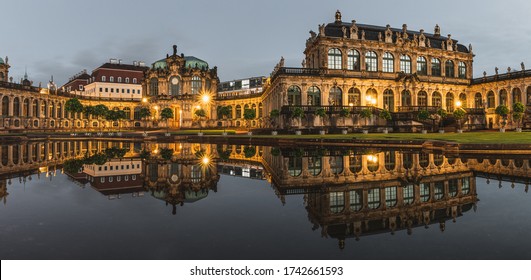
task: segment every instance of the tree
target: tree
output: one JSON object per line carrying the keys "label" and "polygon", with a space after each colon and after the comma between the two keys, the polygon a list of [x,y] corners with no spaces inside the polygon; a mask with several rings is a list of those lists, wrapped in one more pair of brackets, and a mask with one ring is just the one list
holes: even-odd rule
{"label": "tree", "polygon": [[167,125],[167,133],[169,133],[169,125],[168,120],[174,117],[174,113],[172,109],[170,108],[165,108],[161,110],[160,116],[162,120],[166,121]]}
{"label": "tree", "polygon": [[[94,106],[92,114],[97,117],[97,118],[99,122],[100,117],[105,117],[107,114],[109,110],[108,107],[102,104],[97,104],[99,105]],[[100,126],[99,124],[100,128],[102,128],[101,124]]]}
{"label": "tree", "polygon": [[326,116],[326,112],[324,108],[320,107],[322,108],[318,108],[314,111],[314,115],[320,118],[321,122],[323,121]]}
{"label": "tree", "polygon": [[217,111],[218,113],[218,118],[220,118],[224,119],[228,117],[230,115],[231,111],[231,110],[229,106],[220,106]]}
{"label": "tree", "polygon": [[250,132],[251,120],[252,120],[256,118],[256,111],[253,109],[244,109],[244,113],[243,115],[245,120],[247,121],[248,129]]}
{"label": "tree", "polygon": [[302,108],[300,107],[295,107],[292,112],[291,110],[290,118],[293,119],[297,119],[299,122],[300,124],[302,117],[304,117],[304,112]]}
{"label": "tree", "polygon": [[521,102],[517,102],[513,104],[513,119],[516,123],[517,124],[517,128],[519,128],[519,126],[520,122],[523,117],[523,113],[525,112],[525,108],[523,104]]}
{"label": "tree", "polygon": [[205,118],[206,116],[206,111],[203,109],[199,109],[194,112],[194,113],[199,119],[200,134],[202,131],[202,127],[201,122],[202,118]]}
{"label": "tree", "polygon": [[444,123],[444,119],[446,118],[448,114],[446,110],[441,108],[440,107],[437,111],[437,115],[439,116],[439,127],[442,129]]}
{"label": "tree", "polygon": [[453,116],[456,121],[458,131],[459,130],[461,129],[461,120],[465,117],[466,113],[466,111],[465,110],[461,108],[454,109]]}
{"label": "tree", "polygon": [[425,125],[423,121],[428,120],[430,117],[430,113],[426,110],[420,110],[417,115],[417,119],[422,123],[424,131],[425,129]]}
{"label": "tree", "polygon": [[172,158],[174,151],[173,149],[166,148],[162,148],[160,152],[162,159],[166,160],[170,160]]}
{"label": "tree", "polygon": [[276,109],[275,109],[270,112],[270,119],[272,127],[275,129],[278,127],[278,119],[280,115],[280,111]]}
{"label": "tree", "polygon": [[147,118],[151,116],[151,112],[149,108],[147,107],[141,107],[138,113],[139,117],[143,120],[145,121],[144,128],[144,133],[146,133],[147,125]]}
{"label": "tree", "polygon": [[[69,112],[74,115],[78,113],[84,112],[83,111],[84,107],[83,106],[79,100],[78,98],[73,98],[66,101],[65,105],[65,109],[68,113]],[[73,128],[75,132],[75,124],[73,121]]]}
{"label": "tree", "polygon": [[504,129],[507,123],[507,116],[509,113],[509,108],[505,105],[500,105],[495,109],[495,113],[501,117],[502,119],[501,123],[502,129]]}
{"label": "tree", "polygon": [[120,120],[124,119],[126,116],[125,112],[122,110],[110,110],[106,112],[105,119],[111,122],[111,127],[114,122],[119,122],[118,126],[120,131]]}
{"label": "tree", "polygon": [[385,109],[380,112],[379,117],[387,121],[391,121],[392,119],[392,117],[391,113],[387,110]]}
{"label": "tree", "polygon": [[362,109],[360,113],[360,117],[365,119],[366,120],[365,123],[366,121],[366,126],[368,125],[367,122],[370,117],[371,119],[373,112],[372,114],[372,109],[370,108],[365,108],[363,109]]}

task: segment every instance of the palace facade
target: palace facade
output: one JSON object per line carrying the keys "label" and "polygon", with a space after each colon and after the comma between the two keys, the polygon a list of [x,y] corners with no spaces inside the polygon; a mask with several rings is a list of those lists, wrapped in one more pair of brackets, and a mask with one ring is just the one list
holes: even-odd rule
{"label": "palace facade", "polygon": [[[19,84],[10,80],[8,59],[0,60],[1,131],[85,128],[83,129],[148,127],[195,128],[216,127],[281,129],[288,130],[333,130],[337,129],[355,131],[362,128],[377,130],[387,128],[397,131],[414,131],[420,127],[444,127],[450,130],[455,129],[457,122],[451,114],[457,108],[465,109],[466,115],[460,122],[463,129],[499,128],[501,119],[495,113],[495,107],[505,104],[510,110],[517,101],[527,106],[521,126],[531,127],[531,70],[526,70],[523,62],[520,69],[509,69],[504,73],[476,78],[472,77],[474,53],[471,45],[462,44],[450,35],[442,36],[440,26],[435,26],[432,33],[409,30],[405,24],[399,29],[388,26],[375,26],[358,23],[354,20],[344,22],[338,10],[332,23],[319,25],[318,32],[311,31],[305,46],[302,67],[286,67],[282,58],[269,77],[257,77],[220,83],[216,67],[210,67],[207,62],[196,57],[177,53],[177,46],[173,46],[173,53],[147,67],[139,64],[125,65],[118,60],[105,64],[93,71],[92,76],[83,71],[61,88],[35,86],[27,78]],[[89,115],[65,113],[65,102],[72,97],[79,97],[84,105],[105,104],[109,109],[126,111],[126,118],[122,123],[112,122]],[[162,122],[160,114],[164,108],[172,108],[173,118]],[[139,114],[142,107],[149,107],[152,116],[142,119]],[[247,121],[243,115],[246,109],[255,111],[255,118]],[[444,121],[436,115],[440,108],[450,113]],[[428,111],[430,118],[423,120],[418,118],[419,111]],[[509,115],[509,127],[520,125]],[[384,111],[389,112],[390,119],[380,117]],[[270,115],[277,109],[281,116]],[[223,107],[230,114],[220,114]]]}

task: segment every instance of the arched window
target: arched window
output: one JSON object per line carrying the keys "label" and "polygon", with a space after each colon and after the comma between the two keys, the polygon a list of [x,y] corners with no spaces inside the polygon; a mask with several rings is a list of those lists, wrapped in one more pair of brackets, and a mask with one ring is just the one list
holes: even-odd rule
{"label": "arched window", "polygon": [[125,114],[125,118],[128,119],[132,118],[131,117],[131,109],[129,107],[125,107],[123,110]]}
{"label": "arched window", "polygon": [[427,62],[425,58],[421,56],[417,58],[417,74],[422,75],[427,75]]}
{"label": "arched window", "polygon": [[236,113],[235,111],[236,116],[234,117],[238,118],[241,118],[242,116],[242,110],[241,105],[237,105],[236,108]]}
{"label": "arched window", "polygon": [[522,102],[521,92],[519,88],[514,88],[512,92],[512,98],[513,104],[517,103],[518,102]]}
{"label": "arched window", "polygon": [[434,92],[432,95],[432,106],[441,107],[442,107],[442,97],[440,93],[438,92]]}
{"label": "arched window", "polygon": [[406,74],[410,74],[411,72],[411,58],[407,55],[401,55],[400,58],[400,71],[406,73]]}
{"label": "arched window", "polygon": [[38,103],[37,100],[34,100],[32,106],[32,113],[33,117],[38,117],[36,118],[40,117],[40,112],[38,107]]}
{"label": "arched window", "polygon": [[500,90],[499,95],[499,105],[503,105],[507,106],[508,105],[507,100],[507,91],[505,89],[501,89],[503,90]]}
{"label": "arched window", "polygon": [[431,75],[434,76],[441,76],[441,69],[440,60],[436,58],[432,58],[431,63]]}
{"label": "arched window", "polygon": [[424,91],[420,91],[417,95],[417,105],[419,106],[426,107],[428,106],[427,97],[427,93]]}
{"label": "arched window", "polygon": [[151,96],[155,96],[158,95],[158,79],[154,77],[155,78],[151,78],[150,83],[150,94]]}
{"label": "arched window", "polygon": [[342,192],[330,192],[330,202],[329,200],[330,206],[330,212],[334,214],[340,213],[344,210],[345,198],[344,193]]}
{"label": "arched window", "polygon": [[392,171],[395,169],[396,165],[396,156],[394,151],[385,151],[384,154],[384,165],[387,171]]}
{"label": "arched window", "polygon": [[316,176],[320,174],[322,170],[322,158],[320,157],[308,157],[308,170],[311,175]]}
{"label": "arched window", "polygon": [[394,111],[394,94],[392,90],[390,89],[386,89],[383,94],[384,102],[384,108],[390,111]]}
{"label": "arched window", "polygon": [[386,203],[386,207],[392,207],[396,206],[397,202],[397,187],[389,187],[385,188]]}
{"label": "arched window", "polygon": [[319,88],[315,86],[313,86],[309,88],[307,92],[307,105],[314,106],[320,106],[321,104],[321,93]]}
{"label": "arched window", "polygon": [[401,94],[401,105],[404,106],[411,106],[412,102],[411,101],[411,94],[409,90],[403,90]]}
{"label": "arched window", "polygon": [[458,77],[462,79],[465,79],[467,74],[467,68],[465,63],[463,62],[459,62],[458,65]]}
{"label": "arched window", "polygon": [[301,105],[301,91],[299,87],[297,86],[290,86],[288,89],[288,104],[286,104],[292,106],[297,105]]}
{"label": "arched window", "polygon": [[6,96],[5,95],[2,99],[2,111],[1,115],[4,116],[9,116],[9,98]]}
{"label": "arched window", "polygon": [[329,98],[329,105],[336,106],[341,106],[342,104],[342,92],[340,88],[338,87],[333,87],[330,89]]}
{"label": "arched window", "polygon": [[106,76],[102,76],[101,79],[102,82],[106,82]]}
{"label": "arched window", "polygon": [[192,78],[191,85],[191,94],[198,94],[200,91],[202,87],[202,83],[201,78],[197,76],[193,76]]}
{"label": "arched window", "polygon": [[175,96],[176,96],[180,94],[180,84],[181,86],[180,78],[176,76],[172,76],[169,80],[169,89],[170,95]]}
{"label": "arched window", "polygon": [[449,92],[446,95],[446,111],[450,113],[454,111],[454,97],[453,93]]}
{"label": "arched window", "polygon": [[289,175],[293,177],[297,177],[301,175],[302,171],[302,157],[289,157],[288,162],[288,171]]}
{"label": "arched window", "polygon": [[354,211],[358,211],[362,209],[363,205],[363,191],[361,190],[353,190],[351,191],[350,192],[350,210]]}
{"label": "arched window", "polygon": [[258,116],[259,118],[263,116],[263,107],[262,103],[259,103],[258,106]]}
{"label": "arched window", "polygon": [[232,119],[233,117],[233,111],[232,106],[228,105],[230,106],[226,106],[228,107],[229,115],[227,117],[228,119]]}
{"label": "arched window", "polygon": [[383,72],[390,73],[394,72],[394,58],[392,54],[388,52],[385,52],[383,56],[383,69],[382,67]]}
{"label": "arched window", "polygon": [[467,97],[465,93],[461,93],[459,96],[459,100],[461,103],[461,107],[465,108],[469,107],[467,105]]}
{"label": "arched window", "polygon": [[361,93],[359,89],[355,88],[350,88],[348,92],[348,105],[351,106],[361,106]]}
{"label": "arched window", "polygon": [[344,165],[343,160],[343,156],[330,156],[329,158],[330,170],[332,173],[332,174],[336,175],[342,173],[343,171]]}
{"label": "arched window", "polygon": [[405,205],[409,205],[413,203],[414,201],[415,196],[414,193],[414,185],[410,184],[406,185],[408,186],[403,187],[403,201]]}
{"label": "arched window", "polygon": [[362,170],[362,155],[351,155],[349,158],[349,168],[351,172],[355,174],[361,172]]}
{"label": "arched window", "polygon": [[376,106],[377,104],[378,97],[377,95],[377,91],[373,88],[371,88],[367,90],[366,95],[365,101],[367,106]]}
{"label": "arched window", "polygon": [[114,82],[114,77],[112,76],[110,76],[109,80],[110,82]]}
{"label": "arched window", "polygon": [[379,71],[378,70],[378,65],[377,58],[378,60],[376,53],[372,51],[366,52],[365,59],[366,71],[373,72]]}
{"label": "arched window", "polygon": [[479,92],[475,94],[474,103],[475,108],[483,108],[483,104],[481,92],[480,94]]}
{"label": "arched window", "polygon": [[15,97],[13,101],[13,116],[20,116],[20,101],[19,97]]}
{"label": "arched window", "polygon": [[366,192],[368,193],[367,198],[367,202],[368,208],[372,209],[376,209],[380,207],[380,189],[378,188],[372,188],[374,189],[370,189]]}
{"label": "arched window", "polygon": [[527,104],[530,105],[531,105],[531,86],[528,86],[526,92]]}
{"label": "arched window", "polygon": [[48,117],[47,108],[47,102],[45,101],[41,101],[40,105],[41,117]]}
{"label": "arched window", "polygon": [[360,59],[360,55],[358,51],[356,50],[349,50],[348,52],[347,69],[350,70],[359,71],[360,69],[360,62],[359,64]]}
{"label": "arched window", "polygon": [[117,80],[118,83],[121,83],[122,81],[122,77],[118,77]]}
{"label": "arched window", "polygon": [[328,54],[328,69],[342,69],[341,62],[342,59],[341,58],[342,55],[340,50],[336,48],[331,48],[333,49],[329,49]]}
{"label": "arched window", "polygon": [[447,60],[445,64],[445,76],[448,77],[454,77],[454,65],[453,61],[449,60]]}
{"label": "arched window", "polygon": [[27,117],[27,115],[28,117],[31,110],[30,105],[29,98],[25,98],[27,99],[24,99],[23,106],[23,113],[22,115]]}
{"label": "arched window", "polygon": [[125,79],[125,83],[129,83],[130,81],[129,77],[126,77]]}
{"label": "arched window", "polygon": [[133,84],[136,84],[137,82],[137,78],[133,78]]}
{"label": "arched window", "polygon": [[489,91],[487,95],[487,108],[495,108],[495,96],[493,91]]}

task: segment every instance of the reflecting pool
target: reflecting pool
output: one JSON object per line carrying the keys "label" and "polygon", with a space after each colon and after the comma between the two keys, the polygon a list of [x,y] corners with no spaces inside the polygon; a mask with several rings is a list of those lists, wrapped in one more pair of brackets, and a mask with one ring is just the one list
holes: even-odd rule
{"label": "reflecting pool", "polygon": [[132,142],[60,140],[56,141],[2,144],[0,151],[0,258],[5,259],[530,259],[531,199],[528,193],[531,164],[526,156],[451,155],[412,149],[363,149],[319,146],[311,147],[278,147],[232,144]]}

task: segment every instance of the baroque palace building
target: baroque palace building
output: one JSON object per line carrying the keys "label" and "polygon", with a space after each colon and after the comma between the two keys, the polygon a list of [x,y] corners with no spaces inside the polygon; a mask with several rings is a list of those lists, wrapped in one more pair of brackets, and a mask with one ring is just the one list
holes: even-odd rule
{"label": "baroque palace building", "polygon": [[[520,102],[527,106],[523,121],[524,126],[531,127],[531,70],[526,70],[523,62],[520,69],[509,69],[501,75],[496,67],[496,75],[472,78],[474,53],[471,45],[462,45],[450,35],[442,36],[440,26],[435,26],[433,33],[409,30],[405,24],[400,29],[342,21],[342,14],[337,10],[334,22],[319,25],[318,32],[311,31],[306,43],[302,67],[286,67],[282,58],[269,77],[257,77],[220,83],[216,67],[211,68],[207,62],[196,57],[177,53],[177,46],[173,46],[173,53],[147,67],[142,63],[122,64],[120,60],[114,60],[99,67],[89,75],[84,70],[58,89],[52,81],[45,87],[35,85],[26,78],[17,84],[10,77],[8,59],[0,59],[0,132],[49,129],[64,130],[73,128],[92,129],[126,127],[149,127],[194,128],[217,127],[286,129],[333,129],[354,130],[364,127],[379,129],[387,127],[400,131],[413,131],[421,126],[434,127],[440,120],[435,113],[442,108],[449,112],[449,117],[440,125],[453,129],[456,124],[451,114],[458,106],[466,110],[463,129],[498,128],[501,118],[494,113],[496,106],[505,105],[512,109],[513,103]],[[85,105],[105,104],[109,109],[126,111],[126,119],[119,123],[81,114],[72,114],[65,111],[65,102],[76,96]],[[160,112],[165,108],[172,108],[174,118],[161,122]],[[255,110],[256,116],[253,120],[244,120],[245,109]],[[151,117],[142,119],[139,114],[141,107],[149,107]],[[423,109],[431,114],[427,121],[418,120],[418,113]],[[389,111],[393,121],[378,118],[383,110]],[[373,114],[369,117],[361,118],[363,111],[369,109]],[[269,112],[280,111],[280,117],[272,117]],[[303,112],[302,117],[293,117],[296,110]],[[509,115],[509,123],[513,128],[517,125]],[[198,116],[197,110],[205,110],[205,116]],[[224,106],[230,114],[219,114]],[[315,113],[320,109],[325,110],[325,116]]]}

